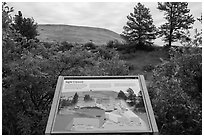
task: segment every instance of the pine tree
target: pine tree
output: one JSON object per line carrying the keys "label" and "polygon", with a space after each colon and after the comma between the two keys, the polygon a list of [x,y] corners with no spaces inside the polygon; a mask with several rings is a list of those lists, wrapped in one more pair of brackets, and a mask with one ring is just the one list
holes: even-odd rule
{"label": "pine tree", "polygon": [[72,100],[72,104],[76,104],[78,101],[78,97],[79,97],[77,93],[78,92],[76,92]]}
{"label": "pine tree", "polygon": [[130,100],[132,105],[134,105],[136,101],[136,96],[133,90],[134,89],[128,88],[130,89],[127,89],[128,94],[129,94],[127,98]]}
{"label": "pine tree", "polygon": [[36,37],[37,35],[38,37],[37,27],[38,27],[33,18],[23,18],[21,11],[18,11],[18,15],[15,15],[13,27],[23,36],[25,37],[29,40],[30,39],[35,39]]}
{"label": "pine tree", "polygon": [[164,11],[164,17],[167,21],[168,22],[164,24],[159,27],[159,35],[160,37],[164,36],[164,41],[169,43],[167,47],[171,47],[172,43],[172,42],[176,42],[178,40],[184,35],[185,35],[185,31],[193,27],[191,26],[194,22],[195,21],[192,15],[189,14],[190,10],[189,8],[188,10],[188,3],[186,2],[167,2],[161,3],[159,2],[157,7],[160,11]]}
{"label": "pine tree", "polygon": [[134,13],[129,13],[131,14],[127,16],[128,22],[127,20],[127,25],[123,27],[124,30],[121,35],[123,37],[127,40],[128,43],[133,43],[137,45],[138,46],[142,46],[152,44],[152,40],[156,39],[156,28],[154,24],[153,25],[153,20],[151,14],[150,15],[150,10],[140,3],[138,3],[134,8]]}
{"label": "pine tree", "polygon": [[120,90],[119,94],[118,92],[118,97],[116,98],[121,99],[127,100],[127,97],[124,92]]}
{"label": "pine tree", "polygon": [[84,97],[84,101],[89,101],[94,100],[89,96],[91,95],[86,94]]}

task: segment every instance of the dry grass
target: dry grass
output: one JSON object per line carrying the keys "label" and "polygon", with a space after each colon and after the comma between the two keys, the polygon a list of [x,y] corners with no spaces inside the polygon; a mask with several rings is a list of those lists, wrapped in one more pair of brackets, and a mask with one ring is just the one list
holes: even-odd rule
{"label": "dry grass", "polygon": [[[119,34],[116,33],[112,31],[106,29],[89,27],[76,26],[64,25],[39,25],[38,28],[40,35],[38,38],[42,41],[56,41],[60,42],[65,41],[81,43],[85,43],[90,41],[91,40],[97,45],[102,45],[107,43],[108,41],[116,39],[120,41],[123,41]],[[131,69],[130,75],[135,75],[139,74],[144,75],[147,82],[151,80],[151,79],[152,72],[150,71],[146,72],[144,69],[145,66],[150,65],[154,66],[160,64],[161,62],[160,58],[166,58],[166,54],[163,50],[160,50],[156,51],[149,52],[143,51],[136,51],[135,53],[125,54],[121,54],[123,59],[131,66],[132,66],[132,71]]]}
{"label": "dry grass", "polygon": [[65,41],[81,43],[85,43],[90,41],[91,40],[97,45],[102,45],[107,43],[108,41],[118,39],[116,40],[123,41],[119,34],[116,33],[112,31],[106,29],[90,27],[75,26],[65,25],[38,25],[38,31],[40,35],[37,37],[42,41],[56,41],[60,42]]}
{"label": "dry grass", "polygon": [[136,51],[135,53],[131,53],[132,58],[125,59],[125,61],[126,61],[128,65],[132,66],[133,68],[130,72],[131,75],[144,75],[147,82],[147,85],[151,79],[152,75],[152,71],[148,71],[148,72],[144,70],[144,67],[148,65],[150,65],[154,66],[162,63],[160,59],[161,58],[165,59],[166,57],[167,59],[167,54],[166,52],[161,50],[162,51],[154,51],[150,52],[142,51]]}

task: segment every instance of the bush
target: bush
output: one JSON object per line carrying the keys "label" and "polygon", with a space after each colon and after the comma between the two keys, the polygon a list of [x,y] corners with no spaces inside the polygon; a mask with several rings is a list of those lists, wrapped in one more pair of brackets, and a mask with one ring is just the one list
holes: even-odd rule
{"label": "bush", "polygon": [[[94,49],[91,45],[88,46],[95,50],[86,49],[83,45],[75,44],[73,45],[66,42],[59,43],[55,42],[41,42],[33,40],[29,40],[12,28],[11,23],[12,19],[10,15],[11,10],[3,3],[4,8],[2,10],[3,15],[2,44],[2,130],[3,134],[44,134],[55,89],[58,76],[72,76],[79,75],[77,76],[88,75],[127,75],[129,71],[127,66],[124,61],[120,60],[119,55],[115,49],[109,49],[102,47]],[[75,103],[77,100],[77,95],[75,98]],[[63,103],[70,103],[69,99],[68,102]]]}
{"label": "bush", "polygon": [[86,94],[84,97],[84,101],[86,102],[94,100],[89,96],[91,95]]}
{"label": "bush", "polygon": [[110,49],[106,47],[102,46],[100,47],[99,47],[95,50],[94,51],[98,57],[101,57],[105,59],[111,59],[117,54],[118,54],[116,50],[114,49]]}
{"label": "bush", "polygon": [[121,53],[120,58],[120,59],[125,60],[131,59],[137,56],[136,55],[135,53]]}
{"label": "bush", "polygon": [[[77,45],[66,51],[61,51],[57,43],[50,43],[45,45],[50,48],[46,48],[43,43],[33,43],[34,45],[32,49],[24,49],[20,46],[21,44],[12,40],[13,39],[6,40],[4,39],[3,47],[3,51],[8,51],[3,53],[3,75],[2,86],[3,91],[2,96],[3,116],[3,134],[44,134],[44,132],[49,114],[49,112],[58,76],[72,76],[76,75],[80,76],[85,75],[127,75],[129,70],[124,61],[120,60],[117,52],[113,50],[109,53],[109,52],[102,54],[92,52],[83,48],[83,46]],[[19,50],[11,49],[13,48],[20,48]]]}
{"label": "bush", "polygon": [[116,39],[114,40],[109,41],[106,45],[107,48],[111,48],[114,49],[112,48],[118,49],[123,46],[125,45],[121,42],[120,42]]}
{"label": "bush", "polygon": [[62,44],[60,45],[58,50],[62,51],[66,51],[71,49],[71,48],[75,46],[73,44],[66,41],[64,41],[60,43]]}
{"label": "bush", "polygon": [[145,65],[143,68],[144,71],[149,72],[150,72],[155,68],[154,65],[148,64],[149,65]]}
{"label": "bush", "polygon": [[85,49],[89,50],[93,50],[97,48],[97,46],[92,42],[88,42],[83,45],[85,48]]}
{"label": "bush", "polygon": [[142,44],[144,45],[139,45],[136,43],[128,43],[124,44],[120,44],[116,46],[117,51],[119,51],[123,53],[123,54],[128,53],[133,53],[139,50],[144,51],[150,52],[156,50],[161,49],[157,47],[156,47],[151,44],[146,45]]}
{"label": "bush", "polygon": [[138,69],[137,66],[134,65],[134,64],[127,62],[125,63],[129,70],[134,70]]}
{"label": "bush", "polygon": [[195,52],[191,52],[191,54],[186,54],[186,52],[177,56],[178,52],[171,52],[173,56],[170,61],[160,65],[156,67],[153,73],[153,80],[150,85],[149,90],[149,94],[151,98],[153,108],[155,113],[158,126],[160,134],[202,134],[202,54]]}
{"label": "bush", "polygon": [[109,41],[106,45],[107,48],[115,48],[115,43],[112,39],[111,41]]}

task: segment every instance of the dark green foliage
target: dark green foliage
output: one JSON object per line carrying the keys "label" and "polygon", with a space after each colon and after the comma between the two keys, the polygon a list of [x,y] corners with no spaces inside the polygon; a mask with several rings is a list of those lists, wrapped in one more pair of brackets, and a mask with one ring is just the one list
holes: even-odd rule
{"label": "dark green foliage", "polygon": [[91,41],[89,42],[88,42],[83,45],[85,48],[85,49],[89,50],[93,50],[97,48],[97,46]]}
{"label": "dark green foliage", "polygon": [[60,107],[60,109],[64,107],[71,106],[73,105],[72,100],[66,99],[60,99],[59,109]]}
{"label": "dark green foliage", "polygon": [[2,27],[3,29],[7,29],[12,21],[12,17],[11,17],[10,13],[13,12],[13,7],[10,8],[8,7],[6,2],[3,2],[2,5]]}
{"label": "dark green foliage", "polygon": [[27,38],[28,40],[31,39],[36,39],[34,38],[38,35],[37,28],[38,27],[33,18],[23,18],[21,11],[20,12],[19,10],[18,15],[15,15],[13,27],[23,36]]}
{"label": "dark green foliage", "polygon": [[127,54],[125,53],[129,54],[133,53],[138,50],[151,51],[157,50],[157,47],[156,47],[151,44],[140,44],[140,46],[136,43],[132,42],[126,43],[120,43],[119,41],[115,40],[111,41],[110,41],[106,44],[108,45],[104,45],[108,48],[106,49],[113,49],[118,51],[124,54]]}
{"label": "dark green foliage", "polygon": [[132,42],[132,43],[127,44],[129,49],[129,50],[126,49],[129,53],[134,52],[138,50],[147,51],[153,51],[154,50],[154,46],[151,44],[147,44],[149,43],[145,44],[141,43],[142,44]]}
{"label": "dark green foliage", "polygon": [[107,48],[116,48],[115,43],[114,41],[109,41],[107,44]]}
{"label": "dark green foliage", "polygon": [[91,95],[85,95],[84,97],[84,101],[92,101],[93,99],[89,96]]}
{"label": "dark green foliage", "polygon": [[118,50],[118,51],[122,50],[120,49],[124,47],[124,43],[120,42],[119,41],[115,39],[116,40],[113,40],[109,41],[106,45],[107,48],[109,48],[113,49],[114,48]]}
{"label": "dark green foliage", "polygon": [[145,65],[143,68],[143,70],[147,72],[151,72],[154,68],[154,66],[150,64],[149,65]]}
{"label": "dark green foliage", "polygon": [[[31,39],[29,40],[14,29],[10,22],[10,12],[6,11],[8,8],[2,9],[5,25],[2,31],[2,103],[2,134],[44,134],[53,97],[58,76],[83,75],[128,75],[128,69],[124,61],[121,61],[117,52],[112,50],[109,54],[109,51],[106,53],[111,55],[109,59],[105,59],[104,55],[100,55],[98,50],[94,51],[87,50],[79,44],[72,44],[68,43],[68,48],[67,43],[45,42],[41,42]],[[70,101],[65,100],[63,105],[70,104]],[[77,102],[77,94],[74,98],[74,102]],[[5,22],[9,21],[9,23]]]}
{"label": "dark green foliage", "polygon": [[75,104],[78,102],[78,97],[79,97],[77,93],[78,92],[76,92],[72,100],[72,103]]}
{"label": "dark green foliage", "polygon": [[60,51],[64,51],[71,50],[72,47],[74,47],[73,44],[66,41],[65,41],[61,42],[61,44],[59,46],[58,50]]}
{"label": "dark green foliage", "polygon": [[143,98],[141,89],[139,93],[138,93],[136,102],[135,106],[135,110],[141,112],[146,112]]}
{"label": "dark green foliage", "polygon": [[101,47],[103,46],[99,47],[95,50],[94,51],[96,54],[97,52],[97,55],[105,59],[111,59],[118,53],[114,51],[116,50],[105,47]]}
{"label": "dark green foliage", "polygon": [[154,24],[153,26],[153,21],[149,8],[146,8],[143,4],[139,3],[134,7],[134,13],[129,13],[131,14],[127,16],[128,20],[127,24],[128,25],[124,26],[124,30],[121,35],[123,37],[127,40],[127,42],[135,46],[133,47],[138,47],[135,49],[144,49],[151,45],[152,43],[151,41],[155,39],[156,39],[156,28]]}
{"label": "dark green foliage", "polygon": [[171,57],[170,61],[156,67],[154,71],[153,80],[150,86],[149,90],[152,103],[160,133],[161,134],[202,134],[202,55],[198,51],[198,49],[191,48],[187,50],[187,49],[181,47],[181,49],[176,51],[177,50],[171,50]]}
{"label": "dark green foliage", "polygon": [[[50,43],[40,42],[33,40],[28,40],[9,26],[7,29],[3,29],[2,44],[2,118],[3,116],[2,124],[3,134],[44,134],[45,129],[53,96],[58,76],[61,75],[124,75],[128,74],[128,69],[124,61],[119,60],[119,56],[115,50],[106,54],[114,54],[108,58],[110,59],[105,59],[104,55],[100,55],[97,51],[93,52],[84,49],[83,46],[77,45],[72,45],[70,49],[61,48],[62,45],[58,43]],[[65,101],[64,104],[70,104],[70,102]],[[77,100],[75,96],[74,104]],[[28,47],[23,45],[30,45]]]}
{"label": "dark green foliage", "polygon": [[[131,53],[121,53],[120,58],[120,59],[124,60],[128,60],[134,58],[135,58],[135,53],[133,52]],[[130,66],[133,64],[128,63],[130,64],[126,64],[129,66],[133,67],[134,66]]]}
{"label": "dark green foliage", "polygon": [[114,50],[103,48],[99,48],[98,51],[101,56],[105,59],[112,59],[115,54],[114,52],[116,52]]}
{"label": "dark green foliage", "polygon": [[137,113],[137,111],[141,112],[145,112],[144,113],[146,112],[144,102],[141,91],[140,91],[137,97],[136,102],[134,109]]}
{"label": "dark green foliage", "polygon": [[127,97],[124,92],[120,90],[120,92],[118,94],[117,98],[120,99],[127,100]]}
{"label": "dark green foliage", "polygon": [[166,21],[168,22],[160,26],[159,31],[159,36],[164,36],[164,41],[169,43],[168,44],[167,47],[171,47],[171,43],[176,41],[180,39],[181,37],[185,37],[184,29],[185,30],[187,30],[193,27],[191,26],[194,22],[195,21],[192,15],[188,14],[190,13],[190,10],[188,8],[188,3],[186,2],[165,2],[163,3],[159,2],[157,8],[161,11],[166,12],[164,13]]}
{"label": "dark green foliage", "polygon": [[130,87],[127,91],[128,93],[129,94],[127,99],[131,100],[130,101],[129,103],[132,107],[133,106],[136,104],[136,96],[134,92]]}
{"label": "dark green foliage", "polygon": [[[186,47],[193,47],[191,46],[197,47],[201,47],[202,45],[202,29],[199,31],[198,29],[194,29],[194,33],[195,33],[192,39],[191,35],[192,35],[189,30],[185,33],[185,36],[182,36],[181,40],[180,41],[181,44]],[[201,24],[202,26],[202,14],[200,18],[197,18],[197,19]]]}
{"label": "dark green foliage", "polygon": [[[44,134],[58,76],[89,75],[89,76],[98,75],[128,75],[131,66],[126,64],[120,57],[115,48],[119,51],[132,52],[135,46],[134,44],[119,44],[116,42],[108,43],[108,47],[99,47],[91,45],[86,46],[79,44],[73,44],[66,42],[59,43],[53,42],[41,42],[34,40],[20,34],[20,30],[16,29],[11,25],[12,19],[10,13],[13,9],[8,7],[3,2],[2,9],[2,134]],[[201,134],[202,125],[202,118],[201,111],[202,106],[201,102],[202,94],[202,69],[201,52],[200,48],[187,48],[170,49],[169,53],[170,57],[170,61],[156,67],[154,71],[154,78],[149,91],[159,128],[161,134]],[[127,98],[135,108],[143,108],[143,104],[141,96],[136,96],[133,91],[129,89],[129,94]],[[62,100],[62,106],[69,105],[73,105],[71,100]],[[76,94],[72,102],[76,103],[78,99]],[[20,14],[18,15],[19,21],[24,20]],[[24,22],[32,25],[32,19],[29,21]],[[133,70],[136,66],[132,66]]]}

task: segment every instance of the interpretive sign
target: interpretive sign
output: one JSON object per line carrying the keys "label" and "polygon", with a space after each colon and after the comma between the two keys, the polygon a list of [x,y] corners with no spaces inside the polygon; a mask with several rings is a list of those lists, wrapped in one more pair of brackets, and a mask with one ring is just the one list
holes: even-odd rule
{"label": "interpretive sign", "polygon": [[46,134],[157,134],[158,131],[153,112],[146,87],[144,77],[141,75],[137,76],[61,76],[59,77],[50,113],[46,129]]}

